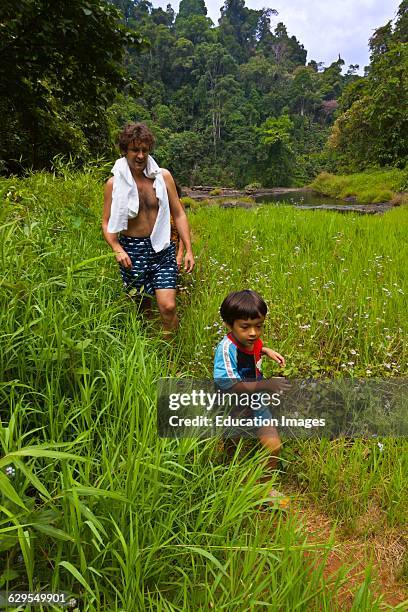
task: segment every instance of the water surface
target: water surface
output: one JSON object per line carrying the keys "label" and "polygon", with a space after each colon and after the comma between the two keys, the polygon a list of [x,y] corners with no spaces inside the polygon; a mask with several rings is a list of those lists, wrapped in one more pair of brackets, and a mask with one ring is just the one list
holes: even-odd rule
{"label": "water surface", "polygon": [[350,207],[350,203],[326,196],[307,190],[300,190],[291,192],[271,194],[266,194],[255,197],[255,200],[260,203],[291,204],[297,206],[325,206],[330,205]]}
{"label": "water surface", "polygon": [[255,197],[256,203],[265,203],[278,205],[281,204],[288,204],[303,209],[328,210],[336,211],[346,213],[371,214],[381,214],[394,207],[390,202],[386,202],[377,204],[363,204],[352,199],[352,201],[345,201],[322,195],[312,191],[299,189],[280,193],[264,194]]}

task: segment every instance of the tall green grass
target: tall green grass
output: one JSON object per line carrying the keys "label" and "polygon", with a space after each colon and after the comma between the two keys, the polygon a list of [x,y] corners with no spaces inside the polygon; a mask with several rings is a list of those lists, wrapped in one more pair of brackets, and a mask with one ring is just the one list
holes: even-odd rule
{"label": "tall green grass", "polygon": [[407,191],[408,187],[408,178],[407,169],[403,170],[395,168],[391,169],[377,169],[349,175],[334,175],[324,172],[317,176],[310,186],[317,191],[330,196],[343,199],[353,196],[361,203],[378,203],[393,200],[398,204],[407,203],[407,196],[400,195],[399,192]]}
{"label": "tall green grass", "polygon": [[[155,414],[156,380],[164,376],[211,376],[213,349],[223,332],[217,308],[230,290],[247,287],[258,290],[271,306],[264,341],[287,356],[287,375],[407,375],[406,324],[406,213],[400,209],[382,218],[347,217],[266,206],[252,210],[201,209],[190,215],[198,260],[194,275],[182,278],[179,305],[182,327],[173,343],[161,339],[157,325],[139,317],[136,306],[122,295],[116,263],[99,232],[102,186],[89,174],[66,173],[64,180],[45,174],[1,181],[1,328],[0,588],[66,591],[83,600],[84,610],[260,610],[334,610],[340,586],[347,581],[347,566],[329,580],[323,577],[324,562],[334,541],[319,545],[309,542],[297,513],[282,517],[258,509],[270,485],[257,484],[265,458],[262,450],[241,444],[229,460],[216,440],[162,440],[157,437]],[[406,519],[406,442],[385,440],[383,452],[374,441],[340,442],[285,443],[283,457],[284,475],[274,485],[296,484],[337,520],[353,527],[375,499],[383,511],[383,527],[402,525]],[[372,594],[368,573],[355,600],[359,610],[377,610],[381,604]]]}
{"label": "tall green grass", "polygon": [[[216,209],[201,210],[191,217],[200,253],[196,278],[187,291],[190,308],[186,311],[182,329],[184,347],[192,330],[197,340],[198,357],[189,364],[196,376],[204,369],[210,376],[212,361],[212,350],[224,331],[217,311],[222,297],[236,288],[251,288],[260,292],[270,306],[264,341],[285,355],[287,362],[285,373],[289,376],[332,376],[375,377],[406,376],[408,371],[407,330],[407,246],[408,212],[402,209],[395,209],[380,217],[301,211],[288,207],[270,207],[266,205],[257,209],[228,211]],[[386,524],[405,526],[407,519],[406,507],[408,466],[406,440],[368,441],[325,443],[300,442],[287,444],[283,452],[288,480],[297,482],[338,521],[353,524],[375,504],[381,510]],[[382,529],[383,523],[371,523],[372,530]],[[269,366],[269,373],[278,373],[278,369]]]}

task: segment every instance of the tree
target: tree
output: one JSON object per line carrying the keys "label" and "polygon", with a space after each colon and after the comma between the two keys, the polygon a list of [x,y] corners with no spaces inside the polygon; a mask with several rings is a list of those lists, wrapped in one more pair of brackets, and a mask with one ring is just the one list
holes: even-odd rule
{"label": "tree", "polygon": [[321,93],[325,100],[335,99],[340,96],[344,86],[344,79],[342,75],[342,69],[345,63],[343,59],[340,57],[328,67],[324,69],[320,75]]}
{"label": "tree", "polygon": [[2,118],[0,154],[6,169],[15,172],[24,167],[42,168],[48,166],[53,156],[58,153],[79,155],[82,159],[90,153],[103,152],[109,144],[109,126],[105,114],[106,108],[113,100],[118,89],[123,88],[127,81],[121,66],[125,47],[128,43],[140,46],[141,41],[118,23],[118,10],[101,0],[72,0],[58,4],[45,0],[22,0],[17,4],[9,0],[3,0],[0,18],[2,34],[0,49],[2,60],[0,67],[0,110]]}
{"label": "tree", "polygon": [[275,29],[273,38],[270,47],[273,55],[274,61],[278,64],[280,64],[286,59],[288,51],[288,38],[286,26],[281,22],[277,24]]}
{"label": "tree", "polygon": [[[195,73],[201,75],[198,81],[196,96],[201,100],[201,105],[205,107],[211,116],[212,138],[215,153],[217,149],[217,143],[220,139],[221,121],[223,102],[228,95],[227,82],[225,76],[236,74],[236,65],[233,59],[223,48],[221,44],[209,44],[205,43],[198,46],[196,50],[195,61],[197,66]],[[232,86],[234,79],[228,80],[228,85]]]}
{"label": "tree", "polygon": [[254,52],[260,37],[264,35],[270,24],[270,16],[277,13],[271,9],[267,9],[255,10],[246,8],[244,0],[226,0],[221,10],[221,17],[219,20],[219,37],[220,41],[227,49],[234,59],[239,63],[246,62]]}
{"label": "tree", "polygon": [[191,82],[191,73],[194,66],[194,43],[186,38],[178,38],[172,51],[171,58],[171,73],[173,76],[173,85],[175,89]]}
{"label": "tree", "polygon": [[336,121],[330,139],[330,146],[339,154],[345,167],[352,170],[364,168],[371,165],[383,166],[393,164],[406,165],[408,153],[408,119],[406,111],[408,104],[408,49],[406,44],[392,43],[387,52],[380,54],[372,65],[365,87],[356,92],[360,94],[351,105]]}
{"label": "tree", "polygon": [[319,83],[318,82],[318,77],[312,68],[302,66],[295,69],[291,87],[291,107],[294,112],[298,112],[303,117],[306,113],[313,114],[320,102],[320,97],[318,94]]}
{"label": "tree", "polygon": [[292,136],[294,125],[290,118],[286,114],[276,118],[269,118],[262,124],[258,130],[259,137],[258,158],[258,163],[260,172],[259,179],[265,186],[285,186],[290,185],[294,166],[294,153],[292,141]]}
{"label": "tree", "polygon": [[395,164],[403,166],[407,163],[408,149],[408,119],[406,111],[408,104],[408,51],[407,44],[401,41],[405,36],[408,2],[404,0],[399,7],[398,16],[394,31],[390,22],[378,29],[370,39],[371,63],[367,76],[363,79],[358,79],[346,88],[340,100],[341,113],[335,122],[329,143],[339,156],[345,168],[351,170],[362,169],[371,165],[386,165]]}
{"label": "tree", "polygon": [[193,15],[188,18],[176,18],[176,27],[177,35],[181,37],[189,40],[195,45],[207,42],[215,42],[215,36],[214,32],[211,28],[213,24],[210,18],[205,17],[202,15]]}
{"label": "tree", "polygon": [[108,0],[108,3],[117,7],[121,12],[124,24],[128,27],[132,27],[144,17],[150,14],[153,5],[147,0]]}
{"label": "tree", "polygon": [[199,16],[207,16],[207,9],[204,0],[181,0],[180,2],[179,9],[178,18],[188,18],[194,15]]}
{"label": "tree", "polygon": [[158,25],[164,25],[169,27],[173,24],[174,16],[174,12],[168,10],[164,11],[161,7],[157,8],[152,8],[151,13],[151,17],[153,22]]}
{"label": "tree", "polygon": [[390,20],[386,25],[379,28],[375,31],[373,35],[369,41],[369,46],[371,53],[370,58],[372,62],[378,55],[388,52],[392,38],[392,24]]}
{"label": "tree", "polygon": [[263,9],[258,21],[257,28],[257,39],[262,45],[262,42],[269,39],[271,35],[271,17],[278,15],[278,12],[274,9],[267,8],[269,9]]}
{"label": "tree", "polygon": [[256,55],[251,57],[247,63],[239,65],[239,71],[242,82],[247,92],[251,91],[251,89],[256,88],[260,93],[265,94],[271,90],[276,72],[275,71],[275,66],[270,63],[265,57],[264,55]]}
{"label": "tree", "polygon": [[203,155],[205,148],[202,140],[202,136],[192,131],[186,131],[171,135],[169,143],[169,163],[167,164],[178,182],[182,184],[193,185],[196,179],[198,171],[198,166]]}
{"label": "tree", "polygon": [[163,24],[159,24],[151,33],[151,45],[149,49],[149,61],[145,68],[146,77],[151,81],[157,80],[169,85],[172,83],[171,64],[171,60],[173,49],[176,43],[176,38],[167,26]]}
{"label": "tree", "polygon": [[397,19],[394,32],[394,40],[403,43],[408,43],[408,0],[403,0],[400,5],[397,15]]}

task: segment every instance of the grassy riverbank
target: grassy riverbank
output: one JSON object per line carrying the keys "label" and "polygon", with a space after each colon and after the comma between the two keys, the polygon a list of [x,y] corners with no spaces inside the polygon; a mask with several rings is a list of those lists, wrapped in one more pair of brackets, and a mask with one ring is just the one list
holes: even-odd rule
{"label": "grassy riverbank", "polygon": [[390,170],[374,170],[348,175],[334,175],[327,173],[322,173],[312,182],[310,186],[317,191],[326,195],[341,199],[351,197],[355,197],[359,203],[377,203],[389,201],[393,201],[397,204],[408,204],[408,197],[407,193],[403,194],[401,192],[408,191],[408,170],[392,169]]}
{"label": "grassy riverbank", "polygon": [[264,341],[287,356],[287,376],[341,375],[396,377],[407,374],[408,211],[401,207],[380,218],[349,216],[265,206],[249,210],[198,209],[190,214],[198,262],[193,276],[183,277],[179,297],[181,328],[173,342],[163,341],[155,322],[146,323],[122,294],[116,264],[102,239],[99,227],[102,186],[90,175],[68,173],[64,180],[40,173],[24,180],[1,180],[1,323],[0,588],[63,591],[82,597],[84,610],[214,610],[300,609],[334,610],[344,604],[343,591],[350,588],[353,610],[379,610],[382,591],[369,569],[351,583],[347,574],[356,559],[347,556],[340,570],[327,573],[326,562],[337,545],[330,531],[323,542],[309,533],[303,513],[297,511],[299,500],[314,504],[329,519],[363,541],[379,537],[384,547],[395,532],[403,549],[397,560],[389,550],[392,584],[408,580],[406,548],[408,447],[405,440],[310,442],[288,442],[283,449],[283,472],[274,485],[292,492],[295,509],[285,517],[259,510],[259,503],[271,484],[255,484],[262,471],[263,452],[247,443],[228,459],[217,441],[158,440],[155,419],[156,379],[165,376],[211,376],[213,348],[224,331],[217,311],[222,298],[233,289],[250,287],[262,292],[270,307]]}

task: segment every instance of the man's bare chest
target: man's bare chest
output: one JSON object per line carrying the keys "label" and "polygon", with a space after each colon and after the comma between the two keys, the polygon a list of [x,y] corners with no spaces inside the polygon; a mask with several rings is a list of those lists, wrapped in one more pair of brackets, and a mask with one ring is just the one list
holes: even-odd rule
{"label": "man's bare chest", "polygon": [[158,207],[158,200],[155,191],[153,187],[153,180],[147,179],[148,178],[140,180],[140,179],[136,181],[138,191],[139,199],[139,214],[145,212],[153,211],[157,211]]}

